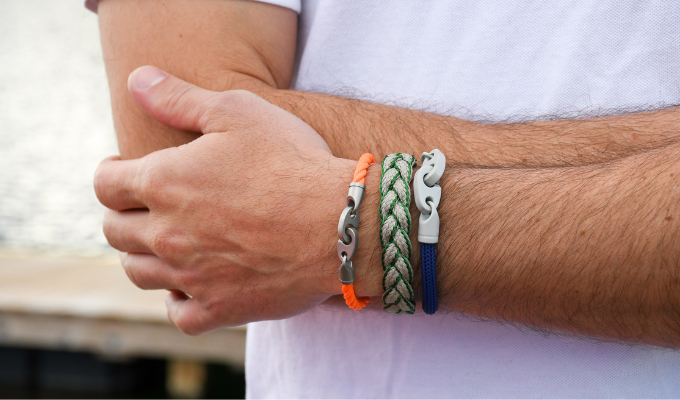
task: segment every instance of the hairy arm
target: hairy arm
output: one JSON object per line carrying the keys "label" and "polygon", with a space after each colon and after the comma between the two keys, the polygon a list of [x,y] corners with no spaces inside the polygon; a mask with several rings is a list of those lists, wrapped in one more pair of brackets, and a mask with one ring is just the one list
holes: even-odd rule
{"label": "hairy arm", "polygon": [[579,167],[536,170],[453,170],[445,180],[442,219],[446,224],[442,249],[444,301],[452,308],[478,315],[589,335],[675,347],[680,346],[680,248],[678,244],[680,219],[680,145],[667,147],[599,165]]}
{"label": "hairy arm", "polygon": [[369,151],[379,157],[396,152],[406,152],[417,156],[436,147],[445,153],[450,164],[491,167],[535,167],[584,165],[611,160],[674,143],[680,139],[680,109],[674,108],[650,112],[575,120],[566,120],[489,124],[466,121],[458,118],[335,96],[297,91],[267,89],[259,94],[271,102],[298,116],[313,127],[325,139],[336,156],[357,160],[363,152]]}
{"label": "hairy arm", "polygon": [[[438,248],[438,285],[441,306],[477,316],[595,337],[678,348],[680,343],[680,145],[675,145],[596,165],[533,169],[450,168],[441,180],[442,200],[438,209],[442,223]],[[358,283],[357,293],[382,294],[380,263],[379,223],[377,214],[379,171],[377,167],[369,170],[362,221],[375,221],[362,226],[362,247],[372,250],[362,254],[356,265],[373,267],[370,271],[358,270],[366,285]],[[415,270],[413,290],[420,291],[419,250],[415,243],[412,262]],[[412,242],[416,243],[418,211],[412,206],[413,221]]]}
{"label": "hairy arm", "polygon": [[168,2],[156,0],[102,0],[99,9],[101,35],[113,105],[114,117],[121,155],[125,158],[139,157],[152,151],[189,142],[197,137],[196,133],[177,130],[158,123],[141,110],[126,91],[126,80],[131,71],[142,65],[152,64],[190,82],[211,90],[247,89],[298,116],[320,133],[336,156],[356,160],[363,152],[370,151],[377,157],[397,151],[419,154],[436,147],[443,151],[452,164],[517,167],[584,165],[618,158],[678,141],[679,110],[673,109],[619,116],[586,119],[506,124],[482,124],[420,111],[321,94],[287,90],[291,79],[295,49],[297,17],[293,11],[262,3],[239,1],[179,0]]}

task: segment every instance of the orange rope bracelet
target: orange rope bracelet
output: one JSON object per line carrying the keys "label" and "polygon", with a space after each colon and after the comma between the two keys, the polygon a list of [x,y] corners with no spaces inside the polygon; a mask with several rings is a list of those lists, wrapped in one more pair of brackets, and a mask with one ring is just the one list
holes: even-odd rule
{"label": "orange rope bracelet", "polygon": [[358,161],[357,166],[354,173],[353,181],[358,183],[365,184],[365,177],[367,173],[367,169],[369,168],[370,164],[377,162],[376,161],[373,155],[369,153],[364,153]]}
{"label": "orange rope bracelet", "polygon": [[[359,310],[365,307],[370,300],[370,297],[356,297],[353,286],[353,284],[342,284],[342,288],[343,296],[347,305],[354,310]],[[369,165],[376,162],[376,161],[373,155],[369,153],[365,153],[360,158],[354,173],[353,183],[359,183],[363,185],[365,184],[365,178]]]}

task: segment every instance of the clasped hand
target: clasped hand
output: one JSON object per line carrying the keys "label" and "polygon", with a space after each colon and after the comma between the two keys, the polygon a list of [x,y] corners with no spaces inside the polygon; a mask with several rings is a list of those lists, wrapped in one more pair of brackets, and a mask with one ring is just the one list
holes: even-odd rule
{"label": "clasped hand", "polygon": [[335,246],[336,217],[344,206],[347,184],[351,179],[354,162],[333,157],[326,143],[313,129],[296,117],[249,92],[241,91],[212,92],[199,88],[153,67],[142,67],[131,74],[128,84],[131,94],[143,109],[160,122],[179,129],[204,133],[200,138],[183,146],[157,151],[140,159],[126,160],[112,156],[101,163],[95,175],[95,191],[102,204],[108,208],[104,220],[104,232],[110,244],[120,251],[122,265],[131,281],[142,289],[168,289],[168,318],[185,333],[197,334],[223,326],[236,325],[258,320],[284,318],[303,312],[339,292]]}

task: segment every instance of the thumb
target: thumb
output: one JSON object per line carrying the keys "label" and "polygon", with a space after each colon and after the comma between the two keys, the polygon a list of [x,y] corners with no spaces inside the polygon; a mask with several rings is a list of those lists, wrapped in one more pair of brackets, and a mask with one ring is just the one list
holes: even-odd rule
{"label": "thumb", "polygon": [[[128,79],[128,88],[133,97],[140,106],[155,119],[174,128],[190,131],[209,133],[204,116],[208,115],[215,116],[213,112],[219,96],[228,92],[218,93],[195,86],[153,66],[142,66],[131,73]],[[225,107],[219,107],[223,112]],[[220,103],[224,106],[224,102]]]}

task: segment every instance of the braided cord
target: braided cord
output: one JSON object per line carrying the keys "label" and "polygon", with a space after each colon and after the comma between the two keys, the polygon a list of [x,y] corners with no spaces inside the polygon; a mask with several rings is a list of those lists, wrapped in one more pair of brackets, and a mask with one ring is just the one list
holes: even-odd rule
{"label": "braided cord", "polygon": [[409,154],[398,153],[387,155],[383,160],[381,168],[382,175],[380,185],[381,200],[379,206],[379,212],[381,223],[380,239],[383,248],[382,261],[384,273],[382,283],[384,292],[383,296],[384,310],[396,314],[413,314],[415,310],[415,304],[412,286],[413,271],[410,262],[412,249],[409,235],[411,227],[411,219],[409,208],[411,198],[409,185],[412,177],[412,170],[416,163],[415,157]]}
{"label": "braided cord", "polygon": [[[343,296],[347,305],[354,310],[360,310],[366,306],[370,300],[370,296],[362,297],[356,297],[352,283],[348,285],[342,284],[342,288]],[[358,162],[354,173],[353,182],[365,184],[365,178],[369,165],[376,162],[376,161],[373,155],[369,153],[365,153],[360,158]]]}
{"label": "braided cord", "polygon": [[423,302],[422,306],[425,313],[430,315],[435,313],[438,308],[438,303],[436,281],[436,259],[435,244],[431,243],[420,243],[421,257],[421,269],[423,292]]}

